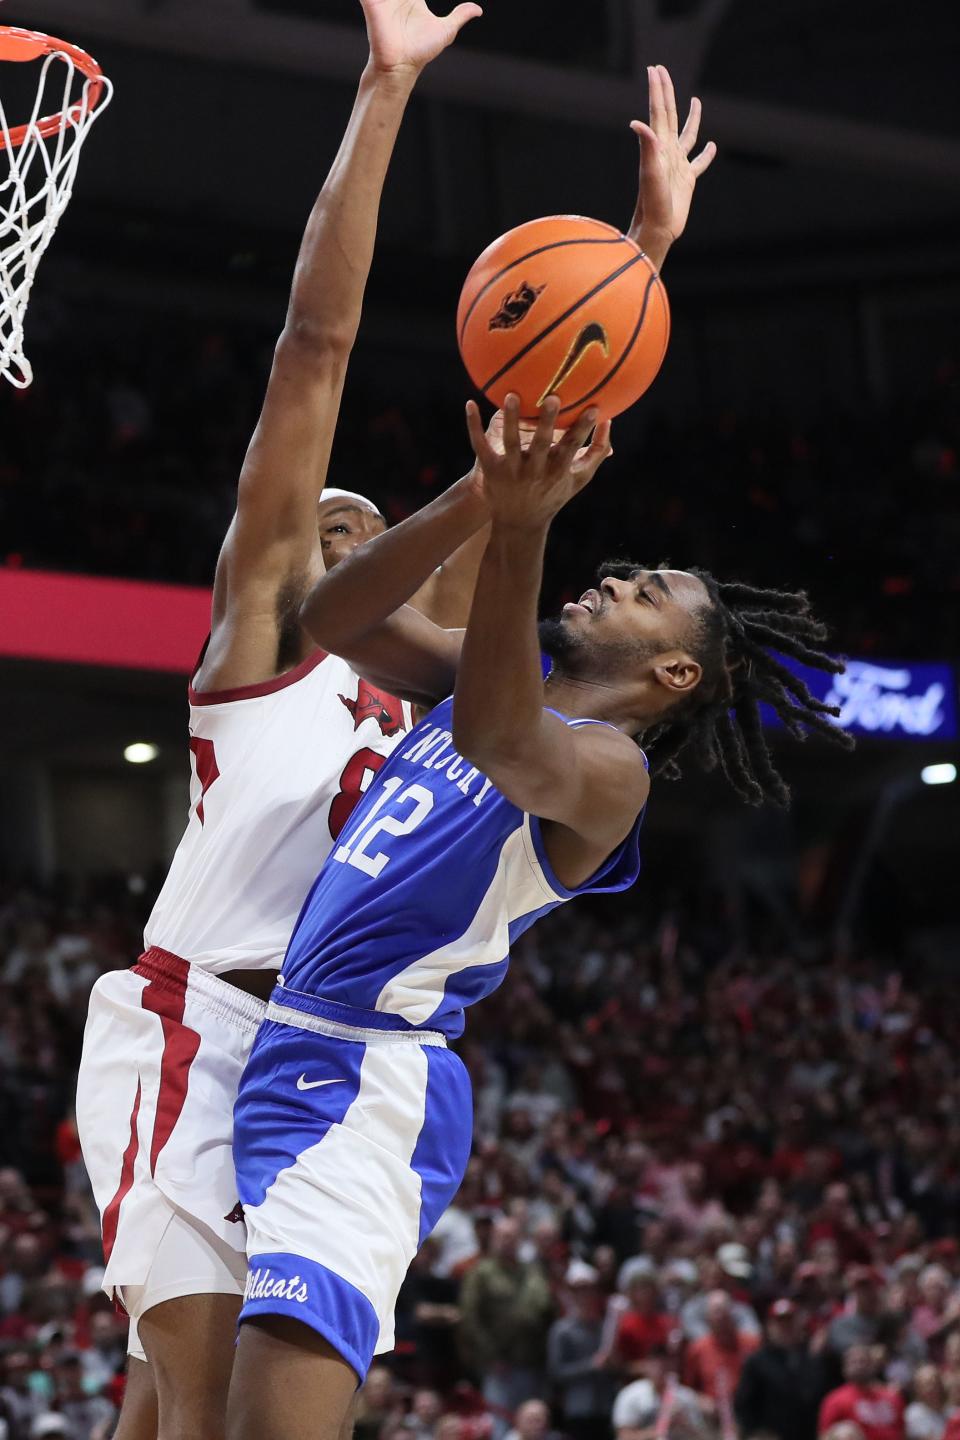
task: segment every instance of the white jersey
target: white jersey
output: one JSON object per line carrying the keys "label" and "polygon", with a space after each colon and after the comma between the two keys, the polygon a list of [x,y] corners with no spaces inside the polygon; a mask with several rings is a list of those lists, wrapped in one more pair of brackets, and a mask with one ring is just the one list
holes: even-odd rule
{"label": "white jersey", "polygon": [[228,691],[198,693],[190,687],[191,804],[187,826],[145,930],[145,947],[162,949],[214,974],[240,969],[278,970],[305,896],[361,794],[412,722],[409,706],[361,680],[345,661],[318,650],[294,670],[265,683]]}

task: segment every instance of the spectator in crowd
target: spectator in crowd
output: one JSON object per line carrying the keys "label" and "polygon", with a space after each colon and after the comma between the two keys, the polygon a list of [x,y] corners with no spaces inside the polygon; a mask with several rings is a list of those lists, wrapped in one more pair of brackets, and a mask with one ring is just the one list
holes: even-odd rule
{"label": "spectator in crowd", "polygon": [[845,1279],[849,1297],[842,1313],[835,1318],[829,1327],[827,1342],[833,1351],[841,1355],[852,1346],[867,1347],[876,1344],[880,1335],[882,1319],[882,1276],[871,1266],[855,1265],[850,1267]]}
{"label": "spectator in crowd", "polygon": [[768,1313],[765,1342],[745,1360],[734,1396],[735,1416],[742,1435],[750,1436],[760,1432],[785,1440],[815,1440],[820,1405],[825,1391],[824,1367],[819,1357],[810,1353],[799,1310],[793,1301],[785,1298],[773,1302]]}
{"label": "spectator in crowd", "polygon": [[725,1290],[715,1290],[707,1296],[706,1317],[708,1333],[688,1346],[684,1370],[684,1381],[689,1387],[710,1400],[718,1412],[731,1405],[746,1358],[757,1349],[760,1342],[756,1334],[739,1330],[733,1302]]}
{"label": "spectator in crowd", "polygon": [[885,1301],[886,1308],[881,1318],[878,1343],[884,1357],[883,1376],[891,1384],[903,1391],[908,1390],[916,1370],[928,1359],[928,1346],[917,1331],[912,1327],[910,1310],[903,1305],[902,1290],[896,1285],[891,1285],[886,1292]]}
{"label": "spectator in crowd", "polygon": [[383,1430],[394,1426],[403,1420],[402,1402],[394,1377],[389,1369],[381,1364],[376,1364],[369,1370],[365,1382],[358,1393],[354,1411],[354,1440],[379,1440]]}
{"label": "spectator in crowd", "polygon": [[645,1375],[632,1381],[617,1396],[611,1413],[616,1440],[650,1440],[654,1435],[659,1440],[709,1440],[711,1433],[702,1402],[695,1392],[681,1384],[671,1368],[671,1360],[666,1350],[662,1348],[649,1354],[644,1362]]}
{"label": "spectator in crowd", "polygon": [[947,1332],[960,1321],[960,1304],[953,1278],[944,1265],[935,1263],[927,1266],[919,1274],[918,1283],[919,1302],[913,1311],[912,1326],[923,1340],[935,1343],[943,1340]]}
{"label": "spectator in crowd", "polygon": [[666,1347],[677,1328],[676,1317],[669,1314],[664,1308],[656,1274],[646,1269],[633,1274],[626,1288],[629,1304],[621,1316],[617,1328],[614,1349],[617,1365],[629,1375],[642,1375],[642,1363],[651,1351]]}
{"label": "spectator in crowd", "polygon": [[897,1390],[878,1381],[877,1372],[882,1358],[870,1345],[852,1344],[846,1351],[843,1362],[844,1384],[827,1394],[821,1406],[818,1429],[821,1436],[841,1421],[853,1421],[861,1430],[865,1440],[905,1440],[905,1407],[903,1398]]}
{"label": "spectator in crowd", "polygon": [[604,1344],[603,1308],[597,1270],[582,1261],[572,1260],[566,1275],[566,1287],[569,1303],[568,1313],[554,1322],[547,1337],[547,1373],[556,1397],[563,1430],[570,1440],[604,1440],[615,1390],[609,1350]]}
{"label": "spectator in crowd", "polygon": [[517,1408],[513,1428],[508,1431],[506,1440],[563,1440],[562,1436],[550,1428],[550,1413],[547,1405],[540,1399],[530,1399]]}
{"label": "spectator in crowd", "polygon": [[84,1387],[82,1358],[78,1352],[68,1352],[60,1356],[54,1367],[54,1405],[57,1413],[63,1416],[67,1422],[71,1440],[94,1440],[106,1430],[116,1416],[115,1407],[102,1395],[89,1395]]}
{"label": "spectator in crowd", "polygon": [[699,1235],[714,1229],[722,1232],[728,1225],[731,1218],[719,1200],[709,1194],[705,1166],[698,1162],[690,1162],[683,1165],[670,1184],[664,1184],[662,1188],[662,1214],[673,1230],[686,1235]]}
{"label": "spectator in crowd", "polygon": [[707,1313],[710,1294],[723,1289],[730,1298],[733,1319],[740,1333],[759,1337],[761,1329],[757,1315],[746,1299],[745,1287],[753,1277],[753,1267],[748,1250],[743,1244],[732,1242],[719,1246],[715,1258],[703,1257],[700,1268],[700,1290],[683,1305],[681,1316],[684,1335],[690,1340],[697,1340],[707,1335],[710,1329]]}
{"label": "spectator in crowd", "polygon": [[46,1406],[42,1396],[31,1382],[37,1367],[34,1355],[26,1348],[15,1345],[2,1357],[2,1385],[0,1389],[1,1412],[7,1424],[11,1440],[17,1440],[28,1434],[32,1422],[45,1411]]}
{"label": "spectator in crowd", "polygon": [[[91,1292],[84,1276],[83,1293],[100,1307],[92,1309],[89,1316],[88,1347],[80,1352],[85,1389],[95,1394],[108,1391],[117,1375],[125,1369],[129,1326],[128,1322],[112,1308],[108,1308],[107,1298],[98,1291]],[[101,1275],[93,1270],[94,1278],[99,1282]]]}
{"label": "spectator in crowd", "polygon": [[823,1440],[865,1440],[864,1433],[856,1423],[851,1421],[840,1421],[832,1426],[824,1435]]}
{"label": "spectator in crowd", "polygon": [[428,1237],[412,1264],[398,1295],[395,1330],[398,1350],[404,1356],[404,1373],[415,1382],[428,1387],[443,1384],[456,1369],[456,1337],[460,1319],[459,1299],[460,1283],[454,1276],[438,1273],[440,1247],[434,1237]]}
{"label": "spectator in crowd", "polygon": [[[33,1421],[29,1433],[29,1440],[58,1440],[74,1440],[74,1431],[69,1421],[65,1415],[54,1412],[44,1412]],[[102,1434],[97,1436],[95,1440],[106,1440]]]}
{"label": "spectator in crowd", "polygon": [[461,1291],[461,1343],[465,1360],[483,1376],[483,1394],[494,1413],[498,1435],[506,1431],[505,1417],[515,1411],[519,1405],[543,1392],[546,1332],[554,1308],[547,1276],[539,1261],[521,1262],[518,1255],[521,1238],[520,1224],[513,1218],[503,1217],[494,1224],[490,1257],[480,1260],[467,1274]]}
{"label": "spectator in crowd", "polygon": [[449,1414],[442,1417],[438,1423],[435,1433],[435,1440],[466,1440],[466,1428],[460,1417],[455,1414]]}
{"label": "spectator in crowd", "polygon": [[[0,1310],[8,1315],[21,1310],[32,1283],[47,1273],[50,1262],[48,1245],[41,1231],[24,1230],[9,1241],[5,1272],[0,1280]],[[34,1212],[34,1218],[40,1224],[45,1217],[38,1212]]]}
{"label": "spectator in crowd", "polygon": [[[835,1181],[826,1186],[823,1200],[812,1216],[808,1234],[809,1243],[813,1244],[825,1238],[833,1242],[841,1264],[865,1263],[870,1261],[870,1252],[866,1245],[852,1204],[849,1185],[842,1181]],[[818,1084],[810,1088],[816,1089],[830,1082],[823,1078],[828,1074],[832,1077],[837,1069],[835,1061],[822,1060],[817,1072],[821,1078]]]}
{"label": "spectator in crowd", "polygon": [[442,1398],[436,1390],[421,1388],[413,1394],[409,1415],[403,1420],[402,1429],[404,1440],[434,1440],[437,1427],[443,1412]]}
{"label": "spectator in crowd", "polygon": [[947,1336],[943,1349],[943,1356],[941,1369],[945,1384],[949,1388],[951,1381],[955,1381],[960,1387],[960,1330],[953,1330]]}
{"label": "spectator in crowd", "polygon": [[943,1440],[947,1417],[947,1402],[946,1389],[940,1373],[935,1365],[927,1364],[918,1368],[913,1378],[912,1390],[913,1398],[906,1408],[905,1423],[907,1440]]}

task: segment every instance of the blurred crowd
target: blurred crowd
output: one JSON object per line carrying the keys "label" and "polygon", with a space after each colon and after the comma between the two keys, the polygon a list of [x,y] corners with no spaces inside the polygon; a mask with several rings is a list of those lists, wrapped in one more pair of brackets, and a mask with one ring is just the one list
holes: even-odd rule
{"label": "blurred crowd", "polygon": [[[960,415],[957,365],[947,360],[909,397],[876,413],[838,396],[836,412],[803,423],[770,407],[754,414],[703,410],[679,424],[658,411],[656,391],[616,427],[617,453],[588,499],[559,517],[551,544],[546,589],[548,605],[580,594],[597,564],[626,550],[643,563],[694,564],[766,585],[808,584],[834,629],[838,648],[857,655],[944,658],[960,646]],[[220,334],[166,320],[116,315],[104,340],[76,325],[45,346],[41,325],[34,348],[37,378],[28,392],[0,386],[0,563],[207,584],[233,508],[240,465],[262,401],[273,336],[247,327]],[[395,522],[428,501],[467,469],[469,456],[462,416],[464,386],[455,367],[425,356],[439,373],[431,387],[414,391],[408,371],[401,371],[393,394],[354,370],[344,400],[331,474],[333,484],[367,492]],[[397,377],[397,364],[386,356],[379,369]]]}
{"label": "blurred crowd", "polygon": [[[462,1190],[413,1265],[399,1298],[396,1353],[377,1362],[358,1399],[357,1440],[817,1440],[960,1440],[960,1011],[937,975],[901,975],[889,960],[805,944],[788,952],[759,933],[751,947],[693,905],[676,912],[586,906],[540,925],[519,947],[506,985],[472,1014],[461,1049],[476,1095],[475,1147]],[[126,1324],[100,1292],[100,1237],[70,1109],[87,993],[96,975],[137,956],[142,900],[118,880],[84,888],[0,885],[0,1440],[109,1440],[122,1393]]]}

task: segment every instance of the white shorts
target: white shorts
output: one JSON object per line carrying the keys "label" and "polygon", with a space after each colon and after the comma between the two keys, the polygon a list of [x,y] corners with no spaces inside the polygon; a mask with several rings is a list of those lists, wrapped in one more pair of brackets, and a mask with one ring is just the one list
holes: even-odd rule
{"label": "white shorts", "polygon": [[[105,1260],[104,1291],[123,1301],[134,1321],[162,1300],[198,1293],[242,1294],[246,1233],[238,1198],[232,1153],[233,1111],[240,1079],[266,1004],[169,953],[152,948],[133,969],[107,973],[92,989],[78,1081],[77,1122],[84,1158],[101,1216]],[[134,1342],[130,1353],[143,1353]]]}
{"label": "white shorts", "polygon": [[247,1269],[245,1256],[220,1239],[192,1216],[170,1206],[169,1220],[144,1284],[119,1286],[118,1297],[130,1318],[128,1353],[134,1358],[146,1362],[147,1357],[139,1335],[139,1319],[150,1310],[164,1301],[190,1295],[228,1294],[239,1298],[245,1285]]}
{"label": "white shorts", "polygon": [[241,1321],[279,1315],[297,1319],[324,1336],[364,1380],[372,1356],[394,1349],[394,1308],[408,1266],[461,1185],[471,1150],[473,1111],[468,1071],[441,1034],[410,1028],[399,1016],[363,1011],[285,989],[276,991],[242,1079],[236,1113],[235,1157],[238,1182],[247,1217],[249,1275]]}

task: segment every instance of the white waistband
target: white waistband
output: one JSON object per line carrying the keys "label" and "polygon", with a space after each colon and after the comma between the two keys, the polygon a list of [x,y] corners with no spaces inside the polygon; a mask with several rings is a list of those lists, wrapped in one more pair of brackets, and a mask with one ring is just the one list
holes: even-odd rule
{"label": "white waistband", "polygon": [[447,1048],[447,1038],[440,1032],[413,1030],[398,1031],[356,1027],[323,1018],[270,1001],[266,1009],[266,1020],[345,1040],[371,1044],[405,1042],[414,1042],[422,1045]]}
{"label": "white waistband", "polygon": [[191,1000],[241,1029],[255,1031],[264,1020],[268,1004],[256,996],[241,990],[224,979],[191,963],[189,970],[187,985]]}

